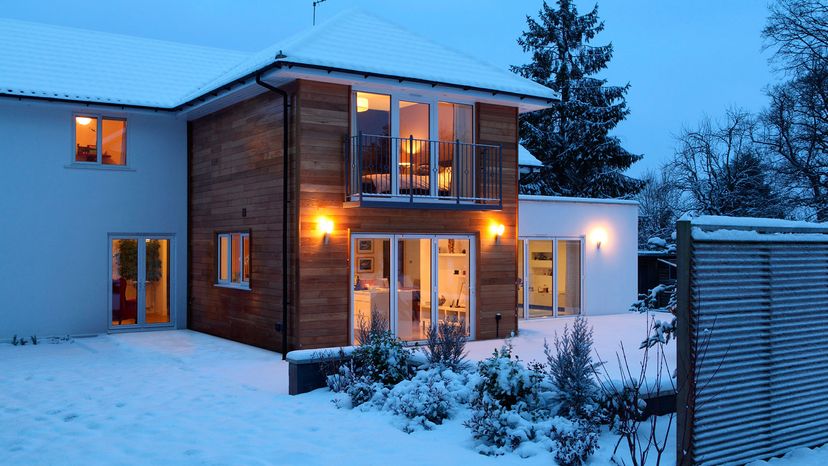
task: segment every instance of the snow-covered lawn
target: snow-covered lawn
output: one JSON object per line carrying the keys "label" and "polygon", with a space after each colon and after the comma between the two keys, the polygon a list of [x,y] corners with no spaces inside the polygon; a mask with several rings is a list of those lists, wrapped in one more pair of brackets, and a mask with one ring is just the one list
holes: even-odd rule
{"label": "snow-covered lawn", "polygon": [[[100,336],[67,343],[19,347],[0,345],[0,464],[132,464],[136,463],[223,464],[402,464],[513,464],[528,465],[554,464],[549,452],[525,459],[513,454],[500,457],[486,457],[474,452],[474,443],[460,416],[431,431],[401,432],[390,414],[336,408],[327,389],[292,397],[287,394],[287,366],[275,353],[190,331],[171,331]],[[639,355],[638,344],[647,331],[644,316],[625,314],[590,318],[595,330],[596,349],[608,360],[622,339],[630,355]],[[515,351],[523,360],[542,359],[542,342],[572,320],[562,319],[522,323],[522,335],[514,340]],[[809,453],[798,452],[790,458],[770,462],[779,466],[826,464],[822,462],[803,462],[815,457],[828,458],[828,449]],[[615,437],[605,431],[591,465],[606,465]],[[487,357],[500,341],[473,342],[470,347],[473,358]],[[670,446],[664,464],[672,464],[674,447]]]}

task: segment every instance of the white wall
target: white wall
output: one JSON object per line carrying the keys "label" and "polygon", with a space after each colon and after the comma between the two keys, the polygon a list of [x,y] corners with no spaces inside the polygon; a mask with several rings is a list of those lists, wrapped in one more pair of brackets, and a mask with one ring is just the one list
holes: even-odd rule
{"label": "white wall", "polygon": [[[171,306],[179,328],[186,327],[187,175],[187,143],[186,121],[167,114],[102,108],[98,110],[80,106],[0,99],[0,266],[0,340],[8,339],[14,334],[25,336],[81,335],[106,332],[111,287],[108,242],[108,233],[149,233],[174,235]],[[73,113],[77,110],[127,118],[127,157],[129,170],[83,169],[67,167],[73,159]]]}
{"label": "white wall", "polygon": [[[519,196],[519,238],[584,237],[584,292],[583,315],[596,315],[626,312],[629,307],[637,298],[637,228],[638,204],[632,201],[603,200],[543,197],[539,196]],[[604,236],[601,246],[597,248],[597,238]]]}

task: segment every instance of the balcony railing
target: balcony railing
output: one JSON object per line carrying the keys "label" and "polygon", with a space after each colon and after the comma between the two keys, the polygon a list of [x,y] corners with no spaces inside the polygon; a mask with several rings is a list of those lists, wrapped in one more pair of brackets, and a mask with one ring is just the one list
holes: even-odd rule
{"label": "balcony railing", "polygon": [[446,208],[469,209],[502,209],[502,154],[500,146],[442,141],[360,134],[350,138],[346,144],[346,200],[368,206],[389,207]]}

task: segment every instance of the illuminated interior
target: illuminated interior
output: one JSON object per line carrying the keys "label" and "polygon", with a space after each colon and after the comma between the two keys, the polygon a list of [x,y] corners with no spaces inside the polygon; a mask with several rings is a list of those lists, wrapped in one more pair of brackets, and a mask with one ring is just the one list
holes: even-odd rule
{"label": "illuminated interior", "polygon": [[[170,273],[170,240],[143,238],[143,248],[139,248],[139,240],[134,238],[112,240],[112,290],[111,294],[112,326],[169,323],[170,317],[171,280]],[[143,284],[143,299],[139,299],[140,284]],[[139,263],[143,263],[143,267],[139,267]]]}
{"label": "illuminated interior", "polygon": [[250,273],[250,240],[249,233],[235,232],[237,233],[223,233],[218,235],[217,240],[217,281],[219,285],[224,285],[240,287],[246,287],[249,285]]}
{"label": "illuminated interior", "polygon": [[[354,239],[352,260],[353,284],[353,308],[354,342],[360,343],[361,329],[370,324],[373,310],[374,316],[390,323],[390,327],[401,340],[408,341],[426,340],[429,327],[439,322],[463,323],[468,334],[471,326],[471,306],[472,240],[469,236],[453,237],[389,237],[359,237]],[[396,267],[392,270],[392,253],[396,255]],[[392,280],[396,275],[396,285]],[[436,287],[431,286],[436,280]]]}
{"label": "illuminated interior", "polygon": [[537,318],[574,315],[580,314],[582,307],[582,263],[581,259],[582,239],[538,239],[525,241],[526,249],[525,254],[522,241],[518,250],[519,265],[518,276],[519,280],[518,293],[518,315],[530,318]]}
{"label": "illuminated interior", "polygon": [[75,162],[88,163],[100,163],[106,165],[126,165],[126,121],[121,119],[104,118],[100,117],[79,115],[75,117]]}

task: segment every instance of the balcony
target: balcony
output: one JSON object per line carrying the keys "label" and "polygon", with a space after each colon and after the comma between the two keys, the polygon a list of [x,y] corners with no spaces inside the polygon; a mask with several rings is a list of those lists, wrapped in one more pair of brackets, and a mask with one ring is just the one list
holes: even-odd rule
{"label": "balcony", "polygon": [[502,155],[500,146],[407,138],[360,134],[351,138],[346,142],[346,202],[355,205],[370,207],[404,207],[470,210],[498,210],[502,208]]}

